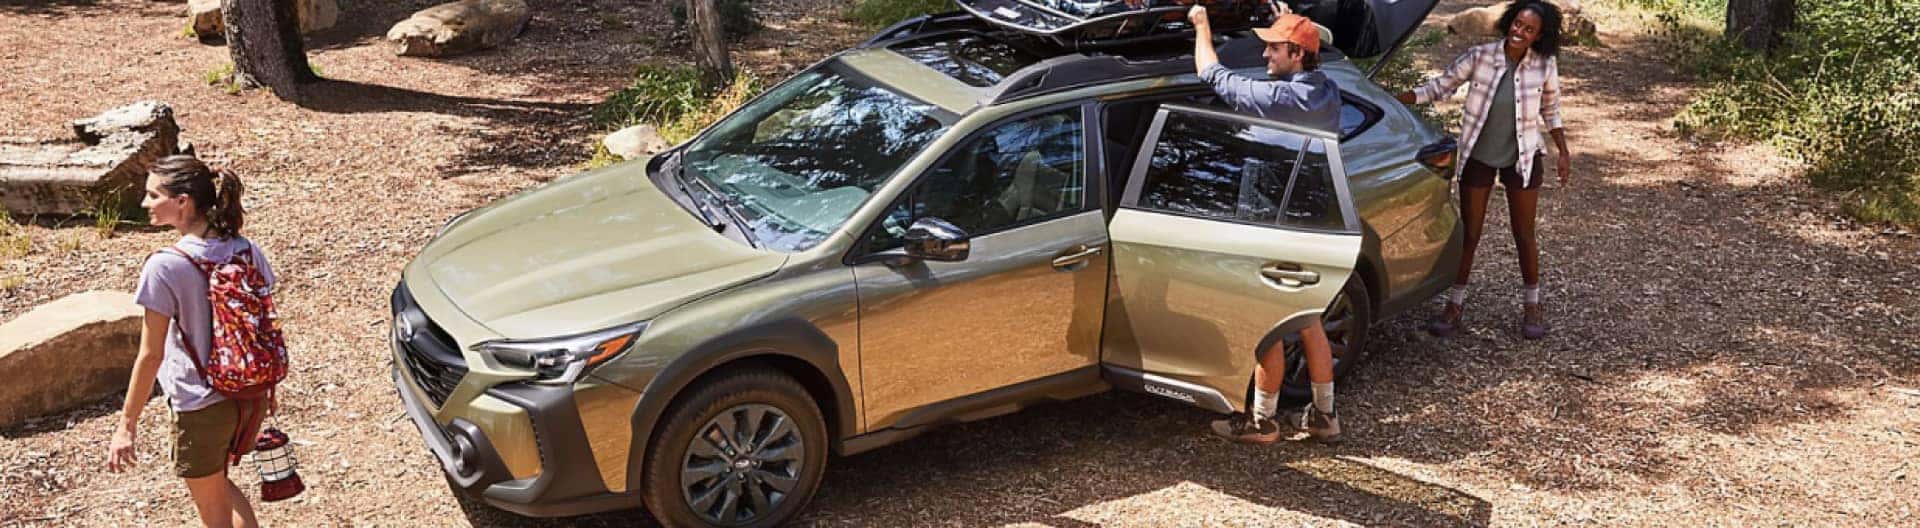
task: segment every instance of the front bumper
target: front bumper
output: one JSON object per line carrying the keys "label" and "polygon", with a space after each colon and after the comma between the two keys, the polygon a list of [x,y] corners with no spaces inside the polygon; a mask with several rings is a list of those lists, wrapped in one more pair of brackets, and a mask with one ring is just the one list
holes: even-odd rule
{"label": "front bumper", "polygon": [[527,516],[544,517],[576,515],[637,507],[641,505],[638,493],[610,493],[601,481],[568,387],[524,386],[490,388],[486,393],[526,409],[534,424],[542,465],[537,476],[513,480],[483,431],[458,417],[443,426],[433,420],[423,403],[423,395],[402,377],[397,365],[392,371],[392,378],[406,411],[451,482],[463,492],[476,497],[497,508]]}
{"label": "front bumper", "polygon": [[512,412],[514,423],[523,411],[538,455],[538,464],[517,479],[501,455],[502,449],[525,449],[525,443],[497,447],[487,428],[477,424],[501,423],[501,414],[470,405],[463,409],[444,409],[454,415],[437,418],[427,393],[407,371],[406,346],[396,334],[389,339],[392,349],[390,375],[405,410],[454,487],[497,508],[528,516],[546,517],[574,515],[637,507],[641,504],[637,492],[613,493],[603,482],[585,431],[572,386],[508,382],[485,389],[477,398],[503,402]]}

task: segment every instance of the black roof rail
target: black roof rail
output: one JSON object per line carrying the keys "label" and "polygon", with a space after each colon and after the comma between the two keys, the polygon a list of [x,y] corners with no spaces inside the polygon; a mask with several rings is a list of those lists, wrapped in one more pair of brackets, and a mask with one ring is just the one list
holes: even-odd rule
{"label": "black roof rail", "polygon": [[[1090,55],[1074,52],[1044,60],[1021,69],[994,87],[992,93],[981,102],[985,105],[999,104],[1098,84],[1190,73],[1195,69],[1191,53],[1178,53],[1156,57],[1131,57],[1121,54],[1102,54]],[[1230,38],[1216,50],[1222,65],[1236,69],[1265,64],[1262,54],[1265,44],[1249,33],[1242,32]]]}

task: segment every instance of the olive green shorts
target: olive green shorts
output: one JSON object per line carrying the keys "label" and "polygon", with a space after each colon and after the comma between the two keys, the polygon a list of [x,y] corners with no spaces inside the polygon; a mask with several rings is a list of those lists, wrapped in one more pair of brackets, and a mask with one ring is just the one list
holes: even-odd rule
{"label": "olive green shorts", "polygon": [[227,468],[228,454],[238,422],[237,406],[231,399],[194,411],[176,413],[173,454],[175,475],[184,478],[199,478],[215,474]]}

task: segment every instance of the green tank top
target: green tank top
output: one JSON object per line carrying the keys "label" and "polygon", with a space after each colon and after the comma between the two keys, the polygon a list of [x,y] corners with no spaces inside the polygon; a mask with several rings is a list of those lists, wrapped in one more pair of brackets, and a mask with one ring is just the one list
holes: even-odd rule
{"label": "green tank top", "polygon": [[1497,83],[1481,128],[1469,158],[1494,168],[1514,167],[1518,159],[1518,147],[1515,97],[1513,76],[1518,64],[1513,62],[1505,71]]}

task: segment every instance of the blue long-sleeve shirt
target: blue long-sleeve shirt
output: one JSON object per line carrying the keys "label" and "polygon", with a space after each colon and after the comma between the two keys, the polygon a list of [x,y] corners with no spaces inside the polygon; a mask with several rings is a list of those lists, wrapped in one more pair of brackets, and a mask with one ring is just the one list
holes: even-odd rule
{"label": "blue long-sleeve shirt", "polygon": [[1200,78],[1211,85],[1227,104],[1236,110],[1272,120],[1296,124],[1340,134],[1340,95],[1336,83],[1319,71],[1297,72],[1283,78],[1271,80],[1258,80],[1234,73],[1217,62],[1201,71]]}

